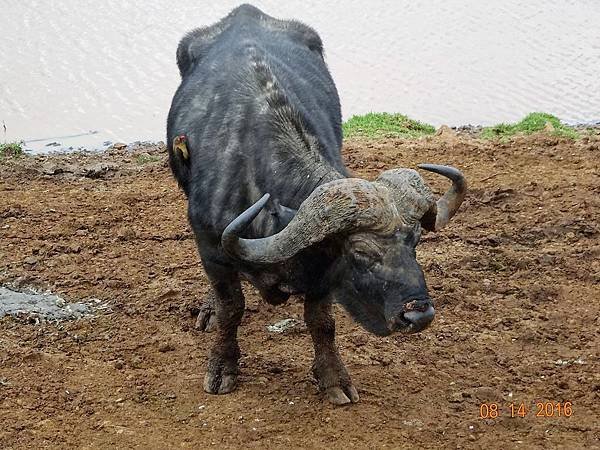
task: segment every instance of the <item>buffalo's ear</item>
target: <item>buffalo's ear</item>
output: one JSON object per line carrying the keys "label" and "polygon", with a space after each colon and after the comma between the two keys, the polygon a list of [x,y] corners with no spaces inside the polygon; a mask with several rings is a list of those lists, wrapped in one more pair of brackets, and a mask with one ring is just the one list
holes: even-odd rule
{"label": "buffalo's ear", "polygon": [[193,32],[190,32],[182,38],[178,46],[176,54],[177,64],[182,78],[192,65],[193,60],[193,56],[190,51],[190,47],[193,40]]}
{"label": "buffalo's ear", "polygon": [[284,206],[280,204],[278,199],[274,198],[271,198],[271,206],[270,211],[273,216],[275,216],[278,221],[280,226],[283,227],[287,226],[296,214],[297,210]]}
{"label": "buffalo's ear", "polygon": [[178,46],[176,54],[178,67],[182,78],[196,64],[201,60],[211,47],[219,33],[218,24],[209,27],[196,29],[189,32],[182,38]]}

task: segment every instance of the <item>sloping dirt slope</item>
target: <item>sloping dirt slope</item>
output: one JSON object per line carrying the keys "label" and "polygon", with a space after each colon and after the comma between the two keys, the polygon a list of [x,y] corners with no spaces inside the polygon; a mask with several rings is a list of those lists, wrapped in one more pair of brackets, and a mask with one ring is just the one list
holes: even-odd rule
{"label": "sloping dirt slope", "polygon": [[[185,201],[166,167],[164,148],[151,146],[96,155],[77,155],[7,160],[0,163],[0,283],[49,289],[71,300],[97,298],[111,306],[92,319],[56,324],[6,318],[0,320],[0,448],[489,448],[599,448],[600,254],[600,136],[591,136],[575,142],[544,135],[519,137],[502,144],[446,133],[419,141],[384,140],[347,142],[343,152],[350,168],[361,177],[374,178],[383,169],[426,162],[449,163],[461,168],[470,182],[470,194],[454,222],[440,233],[424,235],[418,251],[438,313],[432,327],[418,335],[381,338],[369,335],[336,308],[339,346],[362,399],[357,405],[335,409],[320,396],[309,374],[312,352],[309,334],[301,327],[282,335],[267,332],[266,326],[282,319],[303,317],[300,299],[277,308],[263,304],[253,289],[247,285],[247,309],[240,332],[242,376],[238,391],[228,396],[209,396],[202,391],[203,367],[212,336],[193,330],[195,312],[208,287],[187,222]],[[572,417],[536,417],[537,402],[573,402]],[[480,419],[480,404],[498,403],[501,415],[495,419]],[[526,404],[527,416],[510,418],[510,402]],[[439,193],[447,187],[441,176],[425,175]]]}

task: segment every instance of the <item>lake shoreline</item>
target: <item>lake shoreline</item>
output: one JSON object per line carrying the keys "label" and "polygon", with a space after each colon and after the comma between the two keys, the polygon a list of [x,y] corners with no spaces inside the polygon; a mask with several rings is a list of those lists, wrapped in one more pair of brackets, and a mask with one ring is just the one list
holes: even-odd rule
{"label": "lake shoreline", "polygon": [[[89,146],[82,143],[76,146],[70,145],[64,145],[60,142],[60,138],[55,137],[47,139],[36,139],[35,142],[49,142],[35,148],[31,148],[28,144],[34,141],[21,141],[23,146],[24,154],[29,156],[46,155],[55,155],[73,153],[84,153],[89,152],[93,153],[104,152],[114,148],[125,148],[133,150],[143,147],[151,148],[155,146],[165,145],[163,140],[152,141],[152,140],[125,142],[119,142],[105,141],[99,146]],[[479,125],[466,124],[468,125],[455,126],[451,127],[444,125],[437,128],[436,133],[440,133],[440,130],[448,128],[458,135],[468,136],[472,138],[478,138],[486,127]],[[575,124],[564,124],[569,128],[581,133],[600,131],[600,120],[585,123]],[[84,133],[68,137],[78,137],[85,136],[96,133]],[[385,139],[390,137],[385,135],[371,139]]]}

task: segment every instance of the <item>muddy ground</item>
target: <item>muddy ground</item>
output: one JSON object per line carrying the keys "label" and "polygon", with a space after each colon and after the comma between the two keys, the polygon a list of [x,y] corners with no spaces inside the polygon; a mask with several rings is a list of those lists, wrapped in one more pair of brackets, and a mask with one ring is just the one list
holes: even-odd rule
{"label": "muddy ground", "polygon": [[[388,140],[347,142],[343,154],[354,173],[371,179],[382,170],[398,166],[412,167],[421,162],[451,163],[463,169],[470,182],[470,194],[454,222],[440,233],[424,235],[418,251],[438,313],[433,326],[419,335],[379,338],[368,334],[352,322],[340,308],[336,309],[339,347],[361,396],[360,404],[335,408],[322,399],[309,373],[313,350],[306,329],[300,326],[281,335],[267,331],[266,326],[287,318],[303,317],[299,298],[277,308],[263,304],[253,289],[246,285],[247,309],[240,332],[242,374],[238,391],[227,396],[210,396],[202,391],[203,365],[213,335],[194,330],[194,315],[208,287],[187,222],[185,199],[168,172],[163,147],[114,149],[103,155],[76,155],[6,160],[0,163],[0,284],[48,289],[71,301],[94,298],[110,306],[92,318],[55,324],[6,317],[0,320],[0,448],[388,448],[599,448],[600,352],[600,138],[598,134],[573,142],[546,135],[517,137],[503,144],[448,133],[416,141]],[[536,402],[572,402],[572,416],[537,417]],[[498,403],[500,417],[480,419],[481,403]],[[526,416],[511,418],[509,403],[526,404]],[[447,186],[437,175],[424,175],[439,193]]]}

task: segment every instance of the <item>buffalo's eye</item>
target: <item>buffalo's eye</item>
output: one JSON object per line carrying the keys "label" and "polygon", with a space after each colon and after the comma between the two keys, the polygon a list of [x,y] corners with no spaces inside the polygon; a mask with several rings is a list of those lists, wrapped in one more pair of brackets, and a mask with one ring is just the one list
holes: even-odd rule
{"label": "buffalo's eye", "polygon": [[365,263],[369,263],[373,261],[374,259],[373,257],[366,253],[360,251],[356,251],[352,253],[354,257],[357,261]]}
{"label": "buffalo's eye", "polygon": [[355,268],[361,272],[373,272],[380,265],[380,261],[376,259],[361,253],[356,253],[356,251],[353,255],[354,264],[353,264]]}
{"label": "buffalo's eye", "polygon": [[381,264],[385,253],[387,249],[385,240],[383,243],[369,235],[363,234],[358,235],[351,235],[349,239],[349,252],[350,256],[356,263],[360,267],[370,268],[377,264]]}
{"label": "buffalo's eye", "polygon": [[361,246],[361,247],[353,249],[352,254],[357,263],[365,267],[371,267],[379,263],[381,259],[381,254],[372,248],[366,247]]}

